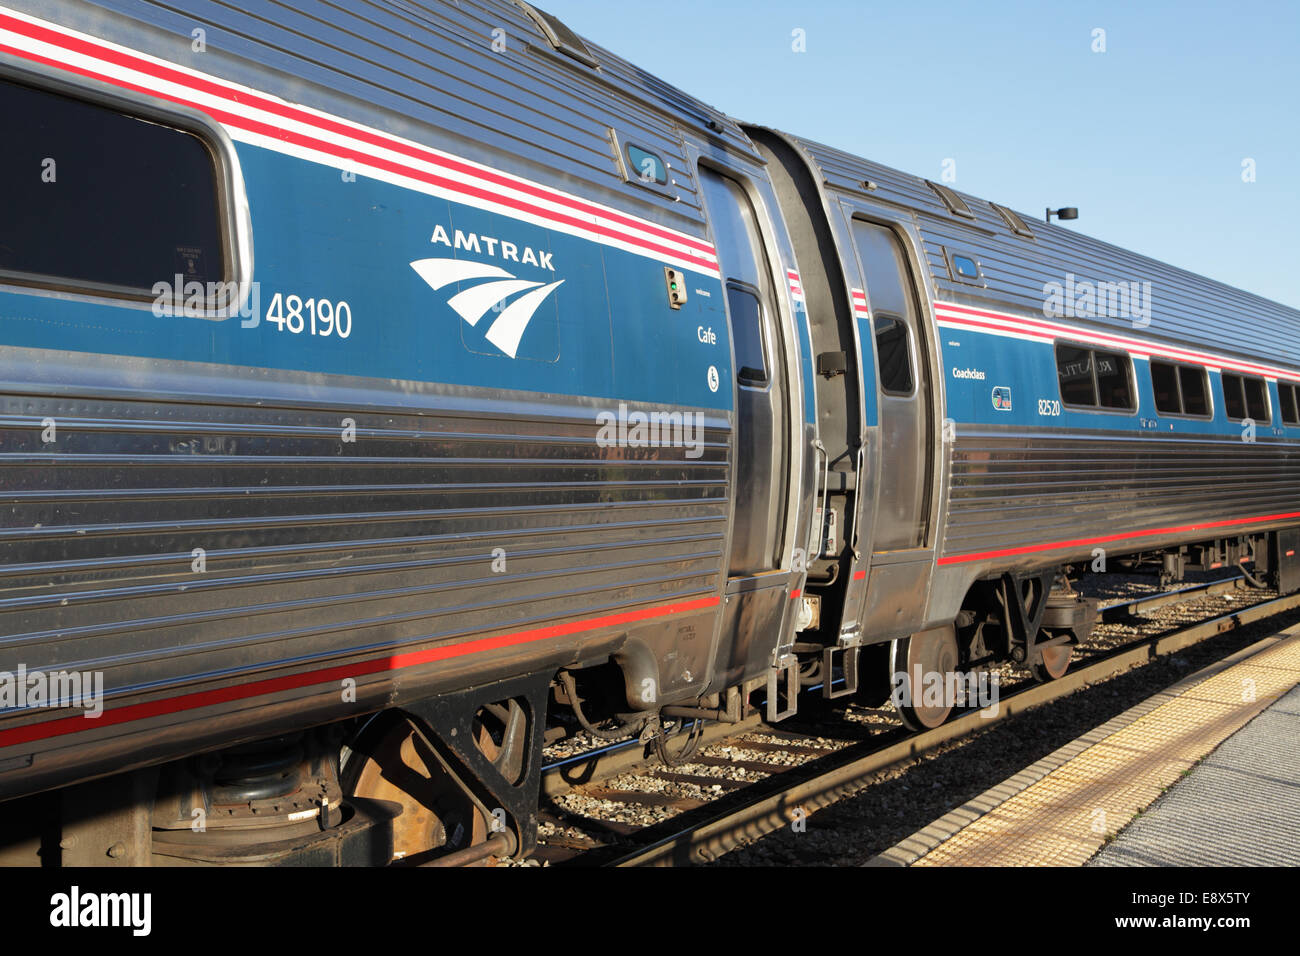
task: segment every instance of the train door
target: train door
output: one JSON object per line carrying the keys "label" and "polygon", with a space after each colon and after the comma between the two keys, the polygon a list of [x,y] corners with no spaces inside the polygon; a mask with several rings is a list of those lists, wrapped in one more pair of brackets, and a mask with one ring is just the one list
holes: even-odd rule
{"label": "train door", "polygon": [[901,239],[891,227],[854,217],[851,222],[853,235],[863,272],[878,365],[881,474],[873,522],[873,551],[878,554],[926,547],[929,539],[934,457],[933,411],[928,343],[918,295]]}
{"label": "train door", "polygon": [[875,397],[878,408],[873,469],[874,501],[862,501],[858,519],[871,548],[861,615],[862,632],[872,644],[888,642],[891,663],[901,647],[912,657],[931,646],[942,649],[951,645],[940,636],[916,641],[913,636],[925,633],[934,555],[934,521],[938,445],[936,430],[938,396],[936,392],[937,359],[916,265],[918,259],[900,224],[887,222],[892,212],[844,200],[845,225],[852,244],[844,265],[851,271],[856,266],[860,277],[863,317],[859,324],[864,336],[870,336],[876,361]]}
{"label": "train door", "polygon": [[722,273],[733,351],[736,441],[734,514],[729,569],[731,579],[749,577],[780,569],[788,493],[789,451],[788,443],[789,419],[786,359],[776,321],[775,302],[770,263],[764,248],[753,204],[739,181],[702,165],[699,178]]}
{"label": "train door", "polygon": [[797,420],[791,402],[792,350],[796,347],[781,324],[781,307],[768,242],[775,242],[780,223],[769,219],[755,198],[761,191],[745,174],[724,172],[700,162],[699,186],[719,262],[725,311],[733,353],[731,380],[718,385],[731,388],[734,399],[733,511],[724,607],[719,624],[719,653],[711,686],[718,690],[756,679],[767,680],[767,718],[777,720],[794,712],[798,682],[796,659],[784,642],[792,616],[791,583],[803,574],[785,566],[797,524],[789,497],[792,491],[791,460],[799,454],[790,433]]}

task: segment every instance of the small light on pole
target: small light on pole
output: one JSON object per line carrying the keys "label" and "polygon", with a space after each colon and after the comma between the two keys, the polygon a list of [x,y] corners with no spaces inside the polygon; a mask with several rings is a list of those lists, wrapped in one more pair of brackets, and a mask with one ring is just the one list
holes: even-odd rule
{"label": "small light on pole", "polygon": [[1053,216],[1056,216],[1058,220],[1074,220],[1078,218],[1078,207],[1063,207],[1057,210],[1046,209],[1045,217],[1047,222],[1051,222]]}

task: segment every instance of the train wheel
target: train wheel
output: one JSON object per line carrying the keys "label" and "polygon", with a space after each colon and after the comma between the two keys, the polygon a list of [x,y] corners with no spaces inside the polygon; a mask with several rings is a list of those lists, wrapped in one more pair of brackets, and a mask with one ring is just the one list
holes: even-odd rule
{"label": "train wheel", "polygon": [[1037,682],[1044,683],[1058,679],[1065,674],[1071,661],[1073,648],[1071,644],[1065,643],[1042,648],[1040,658],[1030,667],[1032,675]]}
{"label": "train wheel", "polygon": [[352,743],[343,768],[343,790],[350,796],[389,801],[399,804],[403,812],[394,820],[393,861],[419,857],[436,849],[457,851],[488,839],[488,825],[480,811],[424,745],[408,717],[395,711],[381,714],[367,724]]}
{"label": "train wheel", "polygon": [[[920,731],[938,727],[949,717],[954,703],[948,691],[955,683],[947,678],[956,674],[960,658],[954,625],[947,625],[900,639],[894,645],[892,673],[895,681],[895,705],[904,724],[911,730]],[[899,686],[899,673],[906,674]],[[916,679],[918,674],[922,680],[918,687]],[[937,680],[939,684],[936,695],[934,684]]]}

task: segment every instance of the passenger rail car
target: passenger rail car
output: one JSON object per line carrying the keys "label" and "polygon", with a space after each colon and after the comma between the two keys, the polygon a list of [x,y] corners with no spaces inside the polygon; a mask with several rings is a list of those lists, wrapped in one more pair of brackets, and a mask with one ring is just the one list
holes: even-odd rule
{"label": "passenger rail car", "polygon": [[[1300,313],[780,131],[741,124],[580,38],[556,19],[518,0],[252,1],[236,7],[207,0],[0,0],[0,100],[12,131],[0,153],[0,494],[0,860],[84,865],[465,862],[533,848],[542,744],[567,726],[660,738],[687,719],[737,720],[757,704],[776,720],[797,708],[800,684],[822,683],[825,694],[879,695],[896,672],[963,670],[1014,657],[1046,680],[1061,674],[1093,615],[1069,582],[1104,559],[1163,572],[1247,561],[1290,591],[1297,581]],[[933,726],[949,709],[903,702],[906,721]]]}

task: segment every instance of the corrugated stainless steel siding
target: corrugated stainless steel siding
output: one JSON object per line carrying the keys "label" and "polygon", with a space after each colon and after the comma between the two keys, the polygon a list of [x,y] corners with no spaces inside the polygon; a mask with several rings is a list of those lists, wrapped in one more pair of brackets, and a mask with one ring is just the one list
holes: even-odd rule
{"label": "corrugated stainless steel siding", "polygon": [[[959,192],[977,218],[972,221],[952,215],[922,178],[906,174],[820,144],[799,140],[832,188],[903,206],[914,215],[925,244],[925,254],[939,298],[1043,317],[1046,283],[1064,283],[1068,273],[1088,282],[1151,282],[1151,325],[1137,329],[1126,316],[1069,319],[1074,324],[1099,326],[1177,345],[1193,344],[1246,359],[1265,359],[1300,369],[1300,311],[1178,268],[1021,213],[1036,239],[1017,237],[985,200]],[[975,256],[981,263],[987,288],[952,281],[944,255],[945,247]],[[868,194],[862,181],[871,180],[879,187]]]}
{"label": "corrugated stainless steel siding", "polygon": [[[397,652],[461,638],[718,593],[724,571],[729,468],[726,419],[712,419],[702,456],[691,460],[683,448],[600,448],[594,408],[537,397],[532,415],[453,410],[451,400],[420,410],[375,411],[374,407],[276,402],[153,401],[70,390],[58,396],[7,388],[1,400],[0,669],[102,671],[112,700],[244,674],[252,678],[276,666],[304,667],[374,650]],[[57,452],[42,442],[42,418],[57,421]],[[345,442],[340,423],[345,416],[356,422],[356,442]],[[203,549],[207,568],[195,571],[194,550]]]}
{"label": "corrugated stainless steel siding", "polygon": [[[343,4],[312,0],[242,0],[238,4],[203,0],[98,0],[92,3],[59,3],[59,20],[66,25],[168,60],[503,169],[702,237],[703,219],[693,176],[687,170],[675,124],[719,123],[719,138],[731,148],[752,156],[752,147],[734,121],[592,44],[600,69],[596,71],[554,51],[531,18],[510,0],[463,0],[457,3],[363,0]],[[623,182],[607,131],[611,126],[663,155],[677,183],[668,193]],[[9,6],[40,16],[50,16],[49,4],[40,0],[6,0]],[[505,30],[506,52],[492,52],[493,30]],[[192,50],[192,30],[204,29],[206,52]]]}
{"label": "corrugated stainless steel siding", "polygon": [[[1300,450],[1294,444],[1148,437],[1121,438],[1112,433],[1034,433],[973,428],[963,429],[953,448],[949,506],[943,552],[947,555],[979,553],[1152,530],[1300,512]],[[1185,540],[1199,540],[1241,530],[1232,527],[1221,531],[1186,532],[1171,536]],[[1072,549],[1077,554],[1089,555],[1092,545]],[[1136,546],[1155,543],[1141,538]],[[1123,540],[1107,547],[1121,548]]]}

